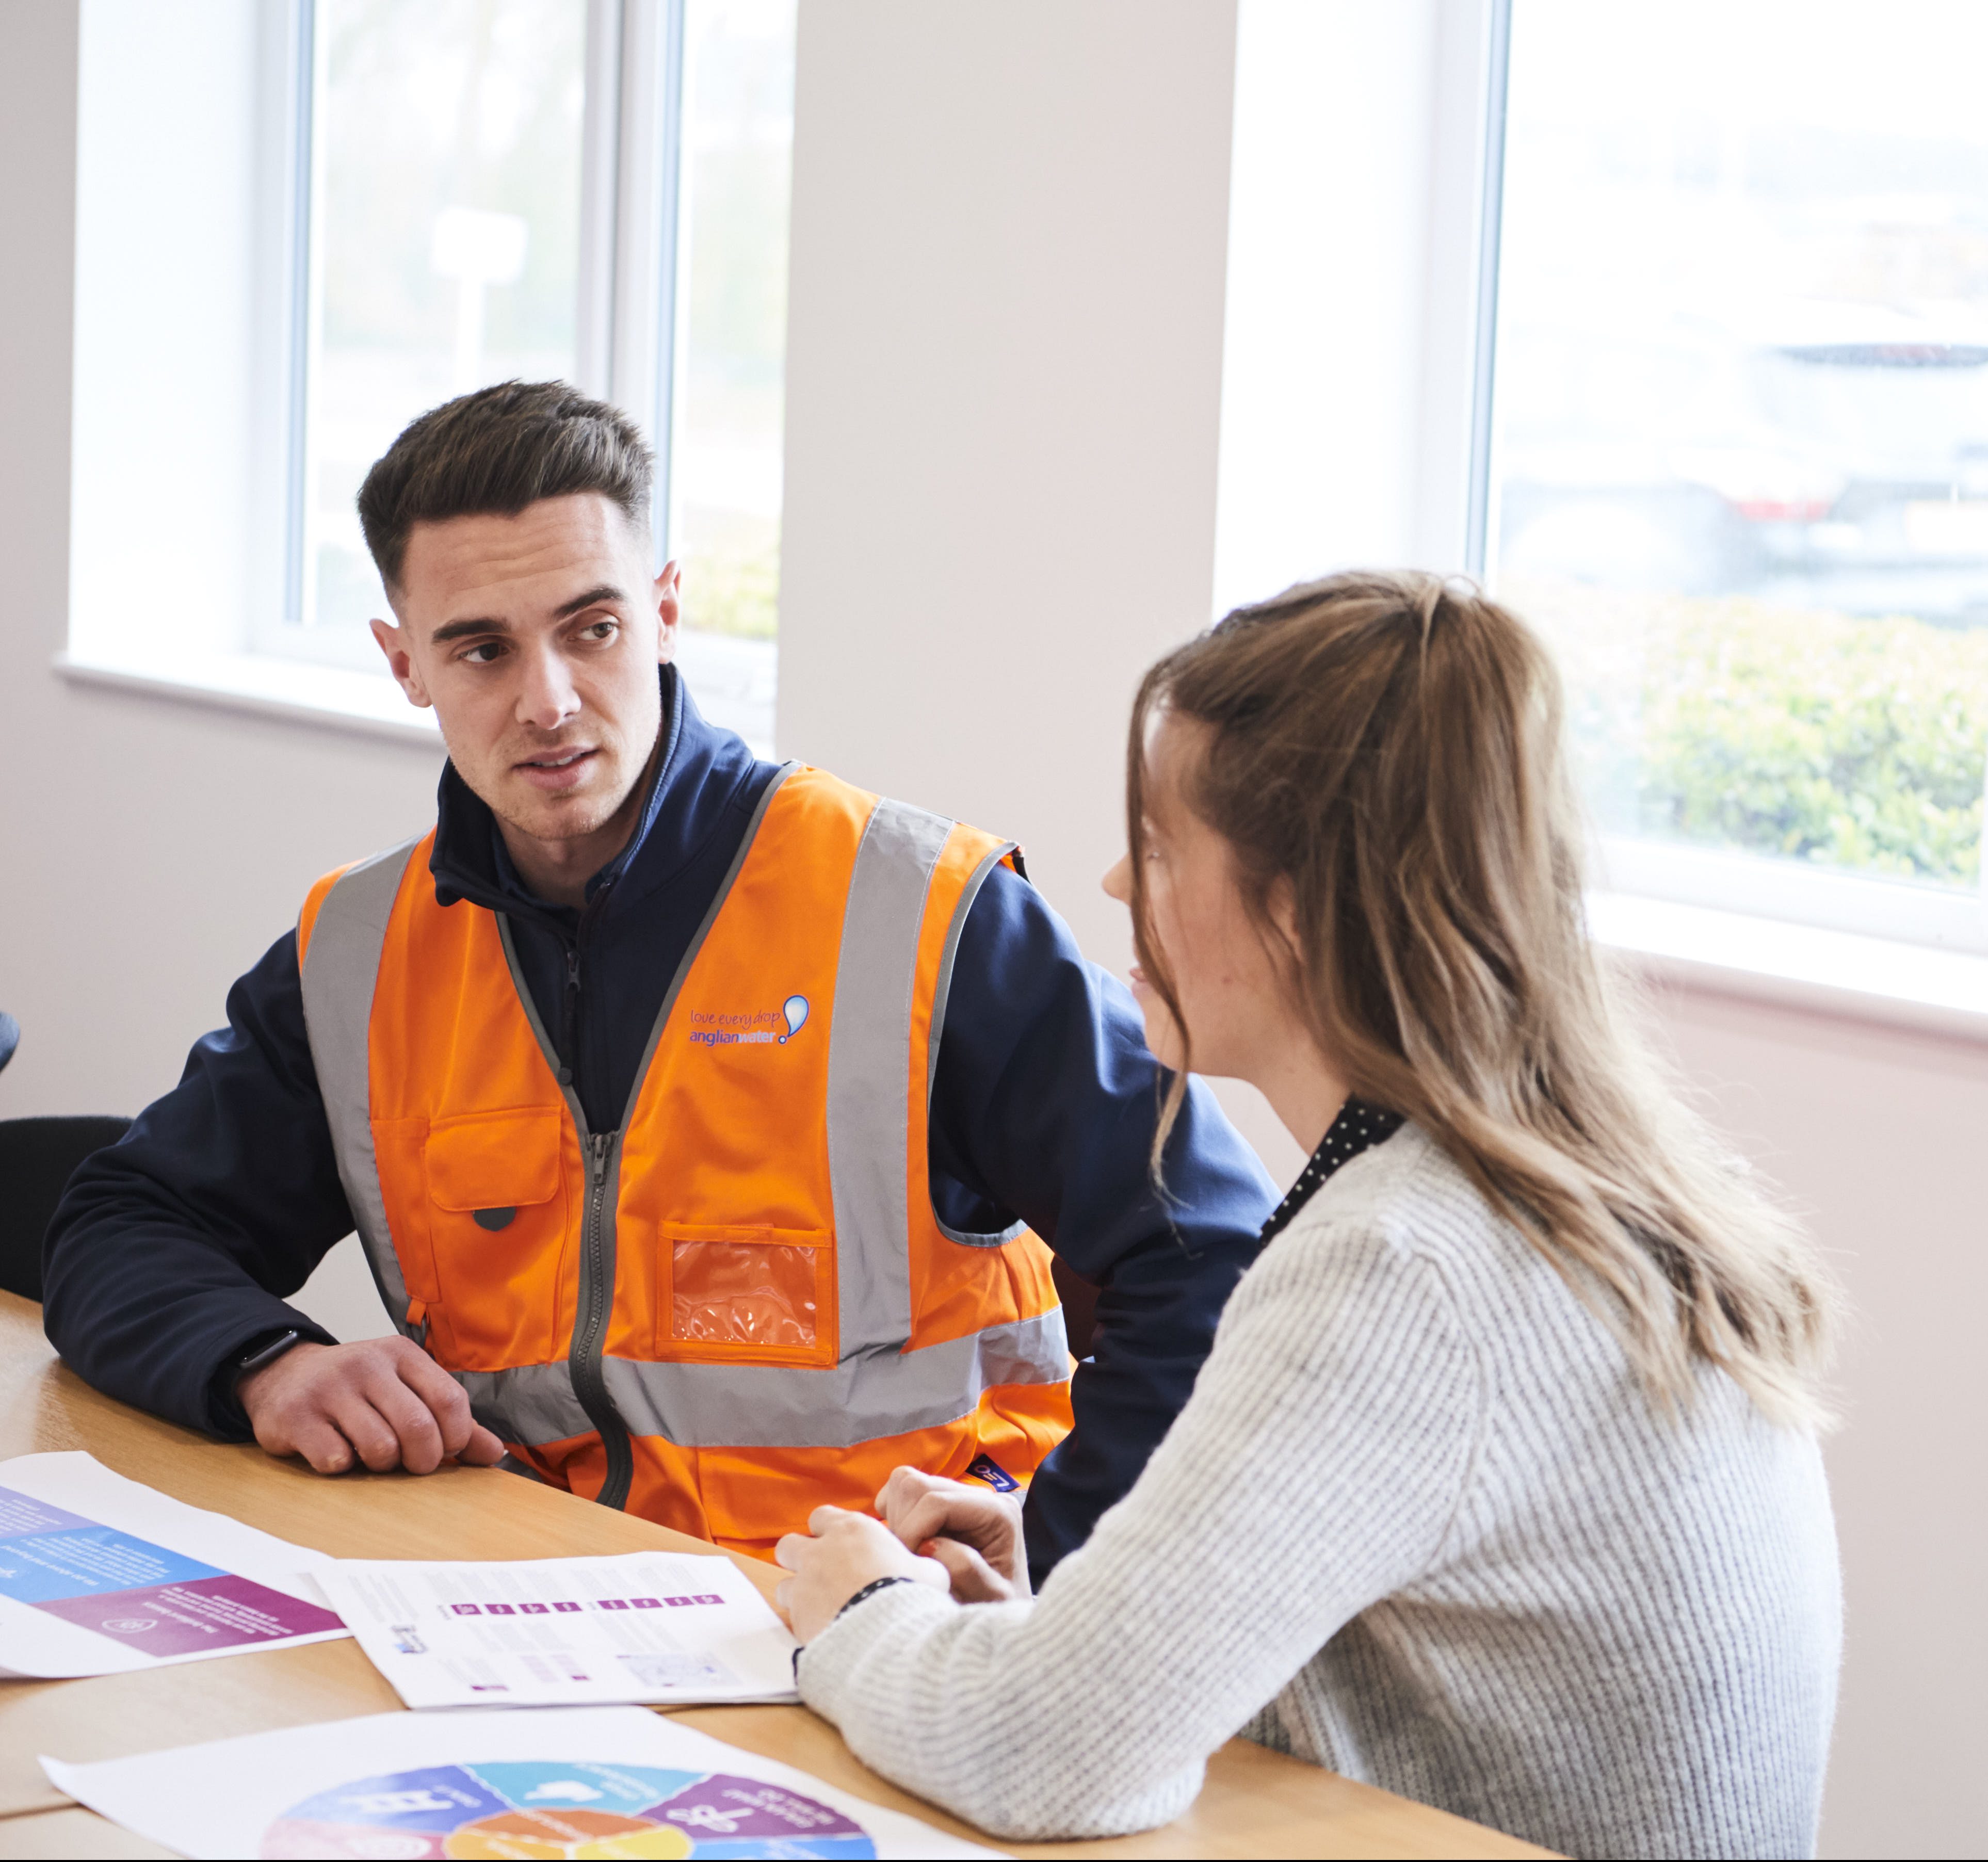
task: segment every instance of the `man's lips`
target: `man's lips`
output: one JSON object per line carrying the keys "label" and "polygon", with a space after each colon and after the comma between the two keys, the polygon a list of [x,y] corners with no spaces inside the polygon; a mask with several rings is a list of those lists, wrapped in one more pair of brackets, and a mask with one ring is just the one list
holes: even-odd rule
{"label": "man's lips", "polygon": [[584,780],[599,751],[592,746],[570,746],[545,752],[514,764],[514,771],[533,787],[544,792],[556,793],[572,789]]}

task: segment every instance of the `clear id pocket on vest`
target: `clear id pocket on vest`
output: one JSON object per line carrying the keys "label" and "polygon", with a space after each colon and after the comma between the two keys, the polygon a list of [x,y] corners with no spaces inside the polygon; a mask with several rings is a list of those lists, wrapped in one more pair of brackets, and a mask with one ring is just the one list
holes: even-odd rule
{"label": "clear id pocket on vest", "polygon": [[690,1345],[756,1347],[804,1350],[815,1347],[821,1320],[821,1268],[827,1256],[824,1238],[809,1232],[762,1228],[713,1228],[670,1226],[661,1232],[671,1259],[667,1335],[675,1343]]}

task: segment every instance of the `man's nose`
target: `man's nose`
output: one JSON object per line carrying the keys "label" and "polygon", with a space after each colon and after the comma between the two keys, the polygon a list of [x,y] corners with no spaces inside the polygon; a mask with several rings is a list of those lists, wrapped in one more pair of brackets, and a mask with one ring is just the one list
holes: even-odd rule
{"label": "man's nose", "polygon": [[526,649],[522,656],[522,674],[518,697],[516,715],[519,722],[546,732],[555,731],[578,715],[583,705],[563,656],[551,645]]}

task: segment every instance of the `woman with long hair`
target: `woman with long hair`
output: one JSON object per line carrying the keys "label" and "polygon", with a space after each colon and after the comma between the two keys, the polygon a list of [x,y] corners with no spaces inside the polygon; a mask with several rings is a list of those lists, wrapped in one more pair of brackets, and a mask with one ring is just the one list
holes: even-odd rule
{"label": "woman with long hair", "polygon": [[1337,576],[1236,613],[1151,669],[1134,705],[1128,765],[1128,856],[1106,883],[1131,910],[1148,1043],[1172,1074],[1171,1113],[1190,1069],[1253,1082],[1310,1157],[1229,1304],[1191,1400],[1134,1489],[1030,1600],[1015,1509],[986,1489],[899,1470],[871,1518],[827,1509],[779,1548],[802,1695],[879,1772],[988,1830],[1019,1840],[1111,1834],[1166,1822],[1195,1796],[1207,1756],[1233,1734],[1581,1856],[1794,1855],[1811,1851],[1835,1696],[1841,1611],[1834,1529],[1817,1439],[1831,1287],[1797,1228],[1678,1098],[1643,1050],[1584,933],[1578,824],[1563,762],[1557,677],[1523,624],[1471,588],[1422,574]]}

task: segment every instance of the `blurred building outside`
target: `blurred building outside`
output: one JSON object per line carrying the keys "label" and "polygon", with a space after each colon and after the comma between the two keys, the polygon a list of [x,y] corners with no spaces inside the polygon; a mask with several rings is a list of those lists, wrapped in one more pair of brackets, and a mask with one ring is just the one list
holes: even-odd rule
{"label": "blurred building outside", "polygon": [[1780,0],[1696,1],[1655,12],[1557,0],[1514,0],[1499,262],[1491,573],[1496,590],[1549,636],[1563,664],[1589,806],[1605,833],[1716,848],[1952,890],[1977,889],[1988,740],[1988,119],[1966,75],[1988,54],[1988,12],[1951,0],[1792,6]]}

